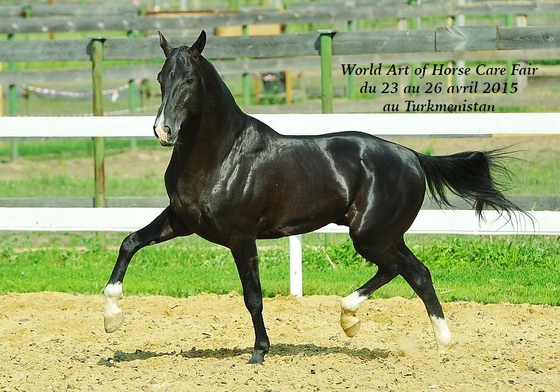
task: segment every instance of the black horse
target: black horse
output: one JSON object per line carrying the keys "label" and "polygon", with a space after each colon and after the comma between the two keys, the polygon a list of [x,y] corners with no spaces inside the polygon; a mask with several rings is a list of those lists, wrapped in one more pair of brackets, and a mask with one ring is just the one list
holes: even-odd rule
{"label": "black horse", "polygon": [[438,350],[443,353],[452,345],[452,338],[428,270],[405,244],[403,236],[417,216],[426,192],[426,184],[433,198],[441,205],[449,205],[446,189],[471,202],[479,215],[488,207],[510,214],[521,209],[503,196],[490,172],[504,167],[498,161],[502,153],[475,151],[436,157],[425,156],[403,146],[361,132],[345,132],[313,137],[292,137],[281,135],[262,122],[244,113],[237,105],[231,93],[211,63],[201,55],[206,43],[206,35],[203,30],[194,45],[173,48],[160,33],[159,42],[166,58],[158,78],[163,98],[155,120],[154,131],[162,146],[173,146],[173,152],[165,176],[165,183],[170,204],[153,222],[123,239],[116,264],[105,290],[106,302],[104,315],[106,332],[116,331],[125,321],[117,303],[122,295],[122,283],[131,258],[140,248],[194,233],[212,242],[228,247],[232,252],[242,284],[245,304],[252,318],[255,335],[254,351],[249,363],[262,363],[270,345],[262,315],[263,306],[256,243],[256,239],[275,238],[314,231],[331,222],[347,226],[356,251],[379,268],[369,281],[341,301],[341,324],[348,336],[355,336],[360,326],[355,313],[360,305],[370,294],[400,274],[407,281],[424,303],[433,327]]}

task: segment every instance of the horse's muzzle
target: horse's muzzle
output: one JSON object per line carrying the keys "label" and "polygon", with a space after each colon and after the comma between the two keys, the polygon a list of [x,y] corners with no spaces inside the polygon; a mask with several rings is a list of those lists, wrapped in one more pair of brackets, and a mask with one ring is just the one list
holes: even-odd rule
{"label": "horse's muzzle", "polygon": [[173,145],[173,142],[171,136],[171,129],[168,125],[163,126],[159,125],[154,125],[153,130],[154,128],[154,133],[156,137],[162,146],[169,146]]}

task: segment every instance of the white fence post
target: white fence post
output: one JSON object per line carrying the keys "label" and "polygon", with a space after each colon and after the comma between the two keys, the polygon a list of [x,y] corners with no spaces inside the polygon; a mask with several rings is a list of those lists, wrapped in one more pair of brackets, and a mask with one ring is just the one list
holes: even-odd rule
{"label": "white fence post", "polygon": [[299,297],[303,296],[302,266],[302,235],[295,235],[289,237],[290,259],[290,294]]}

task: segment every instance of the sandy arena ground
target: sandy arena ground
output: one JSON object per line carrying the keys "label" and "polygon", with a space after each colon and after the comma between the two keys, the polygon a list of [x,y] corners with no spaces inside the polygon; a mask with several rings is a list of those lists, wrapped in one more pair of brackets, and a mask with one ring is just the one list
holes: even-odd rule
{"label": "sandy arena ground", "polygon": [[429,322],[421,301],[398,298],[368,301],[359,309],[363,328],[354,339],[347,338],[339,326],[339,298],[334,296],[280,297],[265,300],[265,319],[273,346],[263,365],[246,365],[252,350],[253,334],[250,318],[239,295],[202,295],[186,298],[139,296],[126,297],[120,302],[126,317],[125,327],[113,334],[104,333],[102,319],[103,297],[44,292],[32,294],[12,294],[0,296],[0,391],[336,391],[340,390],[429,391],[560,391],[560,307],[503,304],[485,305],[467,302],[443,304],[457,344],[446,356],[437,355]]}

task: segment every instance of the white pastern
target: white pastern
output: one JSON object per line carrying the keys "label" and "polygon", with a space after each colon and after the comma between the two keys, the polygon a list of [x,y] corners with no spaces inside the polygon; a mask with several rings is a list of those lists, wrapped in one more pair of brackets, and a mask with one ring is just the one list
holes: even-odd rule
{"label": "white pastern", "polygon": [[430,315],[430,319],[433,329],[438,350],[439,354],[446,354],[449,348],[453,345],[453,341],[451,333],[447,323],[445,319]]}
{"label": "white pastern", "polygon": [[122,298],[122,285],[120,282],[115,284],[108,284],[105,288],[104,292],[105,296],[105,301],[104,318],[105,328],[106,332],[114,332],[120,328],[124,322],[124,318],[121,310],[118,306],[118,300]]}
{"label": "white pastern", "polygon": [[362,295],[357,292],[353,292],[353,293],[349,295],[341,300],[341,313],[340,322],[342,327],[344,331],[348,337],[352,337],[356,335],[359,331],[360,327],[360,319],[356,316],[356,312],[361,304],[367,299],[367,296]]}
{"label": "white pastern", "polygon": [[105,287],[104,292],[106,298],[104,315],[109,317],[122,312],[118,306],[118,300],[123,297],[122,284],[118,283],[116,284],[109,284]]}
{"label": "white pastern", "polygon": [[369,297],[361,295],[357,292],[353,292],[353,293],[349,295],[341,300],[341,305],[342,309],[348,311],[352,312],[356,312],[361,304]]}

